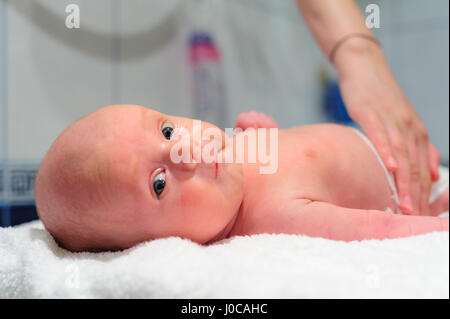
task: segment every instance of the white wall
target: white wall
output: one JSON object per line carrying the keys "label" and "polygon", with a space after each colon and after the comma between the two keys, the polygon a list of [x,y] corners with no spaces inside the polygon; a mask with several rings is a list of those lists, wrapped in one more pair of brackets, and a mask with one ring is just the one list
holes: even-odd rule
{"label": "white wall", "polygon": [[[61,131],[73,121],[95,106],[107,104],[111,102],[111,82],[112,68],[110,59],[111,43],[108,39],[93,41],[88,35],[65,28],[63,18],[65,7],[64,1],[8,1],[8,126],[9,143],[8,152],[10,160],[37,160],[42,158],[51,143]],[[97,6],[83,12],[83,19],[107,33],[110,28],[110,0],[96,1]],[[75,48],[78,44],[91,45],[93,53],[87,54]],[[81,8],[90,1],[79,1]]]}
{"label": "white wall", "polygon": [[[193,20],[192,9],[204,7],[206,1],[112,0],[23,0],[8,2],[8,79],[8,156],[12,161],[23,160],[39,162],[57,135],[74,120],[104,105],[115,103],[130,103],[146,105],[167,113],[187,116],[191,114],[188,77],[185,56],[186,35]],[[291,0],[210,1],[207,10],[212,22],[212,28],[222,52],[229,108],[228,127],[239,112],[254,109],[271,114],[283,127],[323,121],[319,103],[320,99],[319,68],[329,66],[312,39]],[[430,130],[431,138],[447,160],[449,139],[448,116],[449,105],[448,84],[448,0],[422,1],[418,0],[378,1],[358,1],[362,8],[367,3],[379,3],[381,10],[381,29],[376,31],[382,43],[391,66],[403,89],[416,107]],[[68,29],[64,26],[65,6],[69,3],[79,3],[81,11],[81,30]]]}
{"label": "white wall", "polygon": [[[104,105],[115,103],[134,103],[153,107],[164,112],[187,116],[191,115],[185,48],[188,25],[195,23],[196,18],[192,12],[205,6],[205,1],[156,1],[131,0],[69,1],[80,5],[81,14],[81,29],[67,29],[64,25],[66,1],[54,0],[8,1],[8,72],[7,76],[8,94],[8,157],[13,161],[32,160],[39,161],[58,134],[74,120]],[[209,1],[207,14],[211,17],[213,32],[222,51],[230,111],[227,123],[231,126],[236,115],[243,110],[257,109],[269,113],[285,126],[307,123],[319,120],[317,102],[318,91],[314,65],[318,51],[304,27],[292,1],[282,1],[276,7],[272,1],[246,1]]]}
{"label": "white wall", "polygon": [[7,81],[7,65],[6,61],[7,57],[7,47],[5,43],[7,42],[7,22],[6,3],[2,0],[0,0],[0,160],[6,158],[7,136],[6,137],[7,115],[7,89],[6,85]]}

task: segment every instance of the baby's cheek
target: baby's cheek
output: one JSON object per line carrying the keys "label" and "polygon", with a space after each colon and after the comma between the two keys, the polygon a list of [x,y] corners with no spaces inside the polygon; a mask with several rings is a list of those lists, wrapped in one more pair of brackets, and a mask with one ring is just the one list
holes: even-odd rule
{"label": "baby's cheek", "polygon": [[177,203],[177,205],[186,217],[197,222],[201,219],[207,218],[211,211],[217,210],[219,205],[220,200],[217,197],[217,190],[209,186],[198,183],[193,183],[180,192]]}
{"label": "baby's cheek", "polygon": [[187,209],[194,208],[199,206],[199,199],[201,199],[197,192],[192,190],[181,191],[178,197],[177,204],[178,207],[182,209]]}

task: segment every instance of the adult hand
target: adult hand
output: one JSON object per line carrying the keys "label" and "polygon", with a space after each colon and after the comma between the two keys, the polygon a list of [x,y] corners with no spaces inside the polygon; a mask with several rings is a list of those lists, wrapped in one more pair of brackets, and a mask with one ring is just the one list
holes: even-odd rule
{"label": "adult hand", "polygon": [[388,170],[394,172],[402,211],[409,214],[420,215],[427,215],[429,210],[428,202],[432,180],[436,181],[439,177],[438,168],[440,156],[435,147],[429,142],[427,130],[414,108],[408,100],[392,75],[381,51],[377,45],[365,39],[353,38],[345,42],[336,54],[334,66],[338,72],[340,89],[349,114],[363,129],[376,148]]}

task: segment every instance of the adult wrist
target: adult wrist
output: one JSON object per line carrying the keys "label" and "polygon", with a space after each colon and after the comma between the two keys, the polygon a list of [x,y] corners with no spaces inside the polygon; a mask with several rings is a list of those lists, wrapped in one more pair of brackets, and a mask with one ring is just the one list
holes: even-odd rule
{"label": "adult wrist", "polygon": [[383,53],[379,44],[375,41],[371,41],[362,37],[352,37],[347,39],[342,43],[340,45],[338,49],[334,54],[332,63],[340,77],[346,76],[351,73],[363,71],[373,66],[386,64]]}

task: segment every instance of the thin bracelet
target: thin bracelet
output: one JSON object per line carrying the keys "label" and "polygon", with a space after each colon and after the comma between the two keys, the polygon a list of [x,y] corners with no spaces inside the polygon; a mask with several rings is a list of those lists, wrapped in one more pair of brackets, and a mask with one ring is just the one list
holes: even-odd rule
{"label": "thin bracelet", "polygon": [[334,46],[330,54],[330,58],[329,59],[332,64],[334,64],[334,59],[337,51],[340,46],[346,41],[351,38],[356,37],[363,38],[371,41],[375,43],[380,47],[381,47],[381,45],[378,40],[371,35],[363,33],[352,33],[341,38]]}

